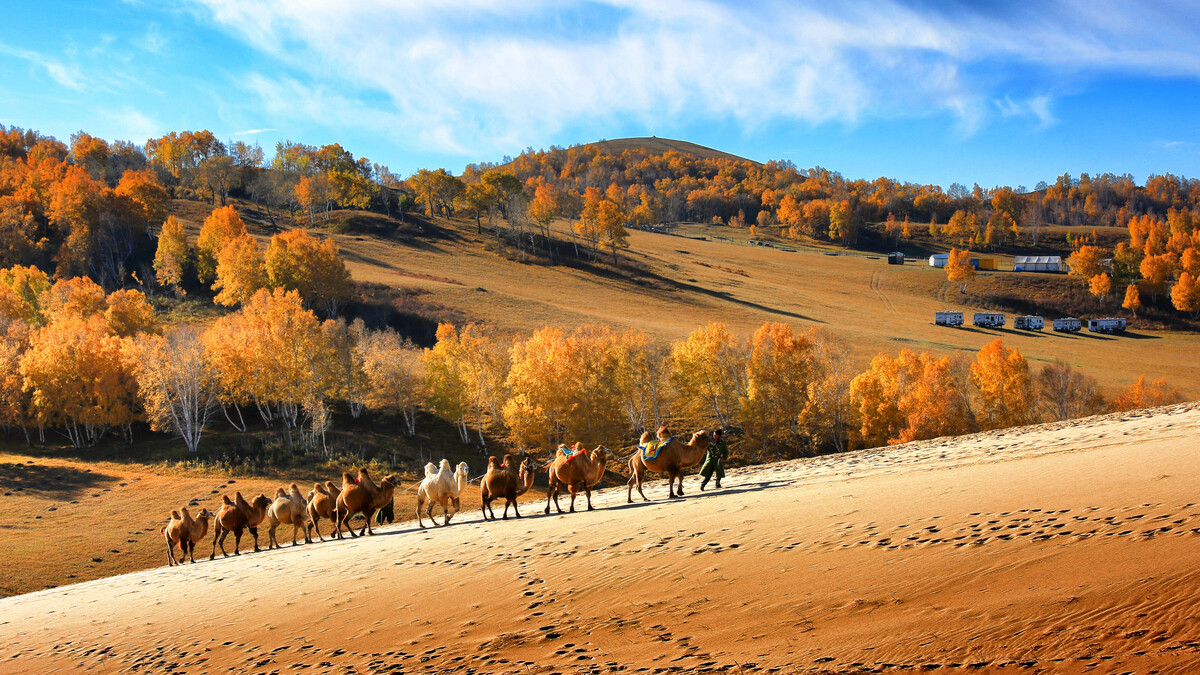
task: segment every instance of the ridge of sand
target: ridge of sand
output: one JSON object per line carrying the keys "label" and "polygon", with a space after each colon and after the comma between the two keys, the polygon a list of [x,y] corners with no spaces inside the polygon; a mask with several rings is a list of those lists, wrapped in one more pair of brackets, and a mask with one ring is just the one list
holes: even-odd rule
{"label": "ridge of sand", "polygon": [[666,502],[662,480],[647,486],[653,502],[626,505],[624,487],[595,494],[596,511],[543,518],[541,502],[524,502],[525,519],[483,524],[477,513],[464,513],[448,528],[420,532],[410,522],[384,529],[375,537],[139,572],[0,600],[0,671],[281,672],[667,672],[671,671],[862,672],[961,670],[972,672],[1191,672],[1200,666],[1200,455],[1200,402],[762,466],[732,471],[724,491],[699,493],[688,478],[686,499]]}

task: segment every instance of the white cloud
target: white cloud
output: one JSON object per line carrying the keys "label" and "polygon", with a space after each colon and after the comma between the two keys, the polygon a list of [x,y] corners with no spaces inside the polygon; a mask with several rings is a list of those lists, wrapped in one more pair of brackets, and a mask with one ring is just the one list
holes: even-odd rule
{"label": "white cloud", "polygon": [[271,128],[265,128],[263,129],[253,129],[241,131],[234,132],[230,135],[236,136],[253,135],[273,131],[277,131],[277,129]]}
{"label": "white cloud", "polygon": [[75,66],[64,63],[54,58],[38,52],[9,46],[0,42],[0,54],[4,54],[25,60],[44,70],[50,77],[61,85],[76,91],[83,91],[82,77],[79,71]]}
{"label": "white cloud", "polygon": [[1113,72],[1200,77],[1200,50],[1196,41],[1198,9],[1188,4],[1151,8],[1101,0],[1077,0],[990,12],[968,4],[914,8],[895,1],[822,3],[685,1],[583,0],[452,0],[430,3],[233,0],[194,0],[205,15],[228,32],[281,62],[291,75],[243,74],[242,83],[278,117],[363,126],[419,147],[474,154],[539,144],[562,128],[629,119],[650,128],[669,129],[700,120],[733,120],[745,127],[777,122],[854,124],[866,117],[952,115],[961,134],[971,134],[995,115],[1026,117],[1040,129],[1054,124],[1050,94],[1032,91],[1031,79],[1082,78]]}

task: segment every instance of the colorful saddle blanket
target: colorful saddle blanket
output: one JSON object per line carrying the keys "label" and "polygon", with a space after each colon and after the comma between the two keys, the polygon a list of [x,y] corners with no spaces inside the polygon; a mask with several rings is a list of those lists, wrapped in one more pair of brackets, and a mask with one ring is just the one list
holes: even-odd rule
{"label": "colorful saddle blanket", "polygon": [[665,441],[652,441],[638,447],[643,459],[652,461],[656,459],[663,447],[670,443],[673,437]]}
{"label": "colorful saddle blanket", "polygon": [[588,454],[587,453],[586,449],[581,447],[577,449],[568,448],[563,451],[566,456],[566,461],[569,462],[574,459],[580,456]]}

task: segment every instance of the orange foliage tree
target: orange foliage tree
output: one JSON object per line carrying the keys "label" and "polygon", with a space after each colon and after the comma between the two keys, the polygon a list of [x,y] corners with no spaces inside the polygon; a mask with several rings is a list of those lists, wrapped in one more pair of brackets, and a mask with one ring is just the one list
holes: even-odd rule
{"label": "orange foliage tree", "polygon": [[1194,274],[1185,271],[1180,274],[1178,280],[1172,288],[1171,294],[1172,304],[1178,311],[1190,313],[1194,319],[1200,316],[1200,284]]}
{"label": "orange foliage tree", "polygon": [[976,272],[970,261],[971,255],[970,251],[964,250],[952,249],[949,254],[948,260],[945,266],[948,280],[959,285],[960,293],[965,293],[967,284],[975,278]]}
{"label": "orange foliage tree", "polygon": [[984,346],[978,353],[975,361],[970,368],[970,380],[978,388],[979,402],[976,418],[982,429],[993,429],[1024,425],[1033,421],[1034,405],[1034,393],[1027,361],[1016,348],[1005,348],[1002,341],[997,339]]}
{"label": "orange foliage tree", "polygon": [[202,283],[209,284],[215,280],[217,271],[217,256],[225,246],[239,237],[248,235],[245,225],[233,206],[229,205],[214,210],[203,222],[196,244],[196,266],[198,278]]}
{"label": "orange foliage tree", "polygon": [[1161,378],[1147,385],[1145,376],[1140,376],[1132,385],[1113,401],[1113,409],[1117,411],[1127,411],[1169,405],[1182,402],[1183,398],[1177,390],[1169,385],[1165,378]]}
{"label": "orange foliage tree", "polygon": [[861,424],[857,434],[867,448],[961,433],[970,430],[974,424],[967,398],[955,366],[948,357],[938,359],[925,352],[917,354],[905,348],[895,359],[883,354],[873,358],[870,369],[854,378],[850,386],[851,404]]}
{"label": "orange foliage tree", "polygon": [[158,237],[158,243],[153,264],[159,284],[174,286],[179,294],[183,281],[184,270],[188,260],[190,250],[185,229],[182,223],[172,215],[167,218]]}
{"label": "orange foliage tree", "polygon": [[219,304],[229,306],[242,304],[267,285],[267,276],[257,241],[247,234],[238,237],[228,242],[222,247],[217,256],[216,278],[212,289],[219,291],[213,300]]}
{"label": "orange foliage tree", "polygon": [[333,239],[318,240],[302,229],[294,229],[273,236],[264,257],[266,274],[269,284],[273,287],[296,290],[309,306],[320,306],[329,317],[336,317],[340,306],[350,296],[351,286],[350,275]]}
{"label": "orange foliage tree", "polygon": [[735,337],[724,323],[712,322],[688,335],[686,339],[673,345],[671,353],[672,363],[672,380],[678,393],[680,411],[707,426],[713,424],[723,427],[730,426],[735,419],[740,401],[747,395],[746,368],[748,350],[744,340]]}

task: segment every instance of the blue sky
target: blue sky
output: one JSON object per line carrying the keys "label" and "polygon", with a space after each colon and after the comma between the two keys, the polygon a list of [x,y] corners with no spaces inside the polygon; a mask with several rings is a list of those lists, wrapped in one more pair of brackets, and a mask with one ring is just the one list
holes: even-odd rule
{"label": "blue sky", "polygon": [[51,0],[8,7],[0,33],[0,122],[67,138],[76,131],[139,142],[172,130],[209,128],[223,139],[259,142],[269,151],[282,138],[318,145],[334,141],[405,176],[421,166],[459,170],[470,161],[496,161],[526,149],[643,135],[681,138],[758,160],[787,159],[802,167],[820,165],[853,178],[889,177],[920,183],[1030,186],[1064,173],[1131,173],[1141,183],[1150,173],[1200,174],[1200,4],[1192,2],[862,2],[566,0],[446,0],[442,2],[201,0],[70,3]]}

